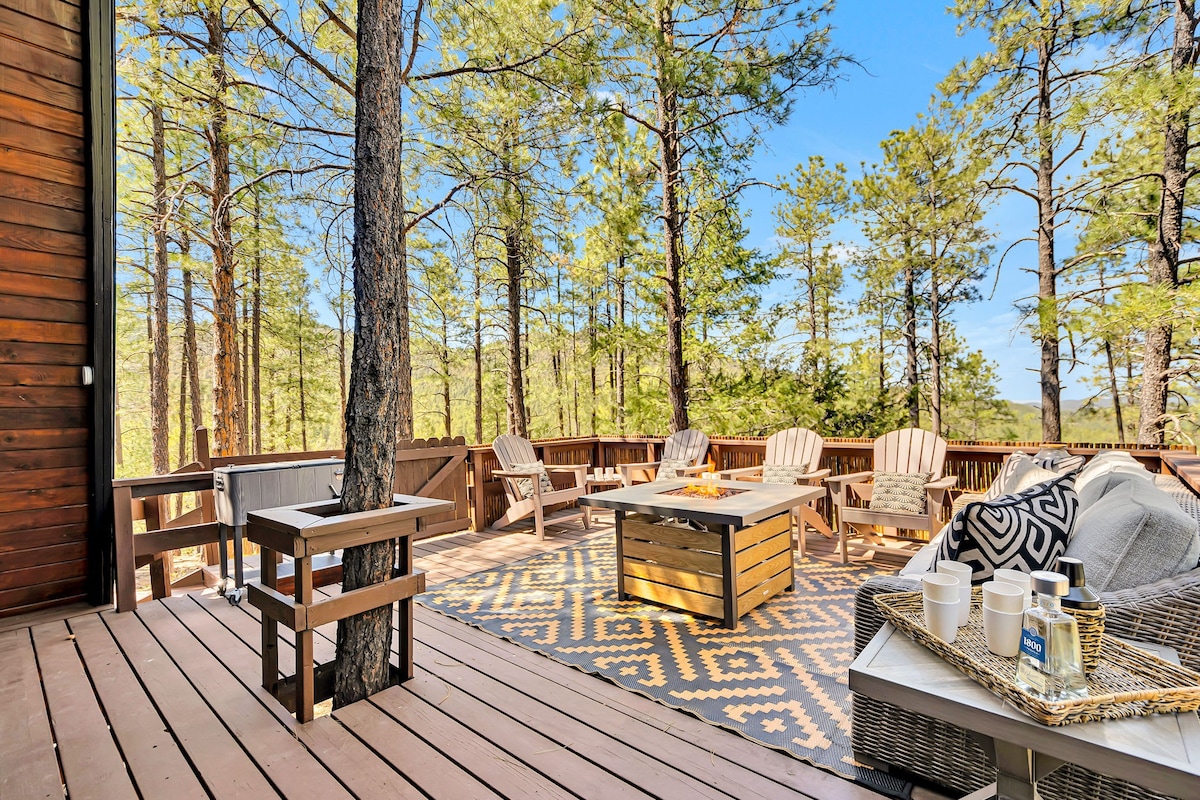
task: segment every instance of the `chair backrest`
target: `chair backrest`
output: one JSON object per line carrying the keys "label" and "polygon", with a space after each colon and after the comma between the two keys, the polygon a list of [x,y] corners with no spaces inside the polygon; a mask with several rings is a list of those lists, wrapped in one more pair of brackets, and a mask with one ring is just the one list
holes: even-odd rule
{"label": "chair backrest", "polygon": [[931,480],[936,480],[942,477],[942,471],[947,450],[947,442],[939,436],[931,432],[915,428],[909,428],[890,432],[875,440],[873,470],[903,473],[928,472],[932,474]]}
{"label": "chair backrest", "polygon": [[699,464],[706,454],[709,443],[708,437],[702,432],[694,429],[687,429],[671,434],[665,441],[662,454],[662,459],[676,459],[690,461],[693,466]]}
{"label": "chair backrest", "polygon": [[824,443],[823,438],[813,431],[803,428],[789,428],[775,433],[767,439],[764,464],[780,466],[797,466],[806,465],[808,473],[818,471]]}
{"label": "chair backrest", "polygon": [[[538,460],[533,446],[527,439],[511,434],[505,434],[498,437],[493,441],[492,448],[503,470],[511,470],[513,464],[526,463],[532,463]],[[501,481],[510,504],[525,499],[518,486],[516,479],[506,478]]]}
{"label": "chair backrest", "polygon": [[497,437],[493,442],[492,447],[494,452],[500,462],[502,469],[507,470],[511,469],[513,464],[520,463],[532,463],[538,460],[533,446],[527,439],[511,434],[505,434]]}

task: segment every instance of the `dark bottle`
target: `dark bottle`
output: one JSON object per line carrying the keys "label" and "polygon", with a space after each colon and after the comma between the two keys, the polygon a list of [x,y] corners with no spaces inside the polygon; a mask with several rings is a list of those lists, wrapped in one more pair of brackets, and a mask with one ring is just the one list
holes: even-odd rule
{"label": "dark bottle", "polygon": [[1083,562],[1078,559],[1063,556],[1057,560],[1055,571],[1067,576],[1070,588],[1067,594],[1061,598],[1061,604],[1064,609],[1076,609],[1092,611],[1100,609],[1099,595],[1086,584]]}

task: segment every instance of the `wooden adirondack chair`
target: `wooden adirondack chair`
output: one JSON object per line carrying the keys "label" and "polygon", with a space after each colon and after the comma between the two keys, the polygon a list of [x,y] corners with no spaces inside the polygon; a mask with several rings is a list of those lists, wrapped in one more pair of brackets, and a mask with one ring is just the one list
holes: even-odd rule
{"label": "wooden adirondack chair", "polygon": [[709,443],[707,435],[697,430],[687,429],[670,435],[664,443],[662,455],[659,461],[625,464],[619,465],[623,486],[629,486],[634,484],[634,473],[640,471],[644,474],[654,473],[650,480],[659,480],[658,471],[662,461],[671,460],[688,462],[689,466],[683,466],[676,471],[679,476],[689,476],[704,473],[708,468],[705,458]]}
{"label": "wooden adirondack chair", "polygon": [[[513,435],[505,434],[496,438],[491,446],[503,469],[492,471],[493,476],[501,477],[509,506],[503,516],[494,523],[494,527],[503,527],[533,514],[537,538],[542,541],[545,536],[545,508],[552,506],[572,502],[587,492],[586,479],[589,465],[545,465],[546,474],[563,473],[575,473],[575,486],[543,492],[538,471],[527,468],[515,468],[515,465],[536,463],[538,459],[531,443],[526,439]],[[559,514],[552,522],[557,522],[582,517],[585,529],[590,527],[590,509],[583,507],[576,513]],[[533,495],[526,497],[520,485],[522,480],[530,480]]]}
{"label": "wooden adirondack chair", "polygon": [[[802,428],[790,428],[775,433],[767,439],[764,461],[764,465],[784,466],[807,466],[806,471],[797,478],[796,483],[803,485],[820,485],[831,473],[830,468],[820,469],[820,461],[824,444],[823,438],[813,431]],[[799,507],[799,515],[792,513],[800,556],[804,556],[806,548],[806,530],[809,525],[828,538],[832,538],[834,532],[817,509],[816,504],[820,498],[816,498],[805,505]],[[721,471],[718,475],[723,479],[732,479],[756,481],[762,481],[763,466],[751,467]]]}
{"label": "wooden adirondack chair", "polygon": [[[872,548],[898,551],[902,548],[888,547],[873,530],[872,526],[930,532],[931,537],[940,527],[939,516],[949,491],[957,482],[957,476],[942,477],[942,472],[947,450],[947,441],[933,433],[919,429],[910,428],[891,432],[875,440],[873,451],[873,470],[826,478],[839,521],[839,546],[842,563],[849,563],[847,537],[850,528],[855,528],[872,544]],[[849,502],[856,497],[869,502],[873,491],[871,480],[876,472],[914,473],[931,472],[930,481],[925,484],[925,508],[922,514],[876,510],[852,506]]]}

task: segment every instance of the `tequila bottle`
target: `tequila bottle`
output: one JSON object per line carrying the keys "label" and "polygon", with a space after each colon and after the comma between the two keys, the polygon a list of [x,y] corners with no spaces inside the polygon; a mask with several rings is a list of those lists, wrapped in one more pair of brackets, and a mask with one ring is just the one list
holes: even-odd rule
{"label": "tequila bottle", "polygon": [[1087,696],[1087,687],[1083,669],[1076,619],[1061,610],[1061,598],[1069,592],[1069,581],[1065,575],[1047,571],[1034,571],[1031,576],[1037,603],[1024,612],[1016,682],[1020,688],[1047,701],[1059,701],[1075,699]]}

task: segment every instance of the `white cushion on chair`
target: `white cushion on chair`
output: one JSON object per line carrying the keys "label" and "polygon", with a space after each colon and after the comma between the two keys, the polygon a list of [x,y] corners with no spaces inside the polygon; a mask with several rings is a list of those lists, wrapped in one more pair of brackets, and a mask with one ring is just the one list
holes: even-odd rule
{"label": "white cushion on chair", "polygon": [[692,459],[668,459],[664,458],[660,462],[655,475],[655,480],[664,480],[676,478],[679,471],[693,465]]}
{"label": "white cushion on chair", "polygon": [[925,513],[927,505],[927,498],[925,486],[930,480],[931,472],[901,473],[875,471],[872,482],[873,487],[869,508],[875,511],[885,511],[916,514]]}
{"label": "white cushion on chair", "polygon": [[764,464],[762,470],[762,482],[768,484],[794,485],[802,475],[808,473],[808,465],[784,465]]}
{"label": "white cushion on chair", "polygon": [[[535,462],[511,464],[511,472],[537,472],[542,494],[554,491],[554,487],[545,469],[543,461],[539,460]],[[526,498],[532,498],[535,494],[532,478],[517,478],[516,483],[519,492]]]}

